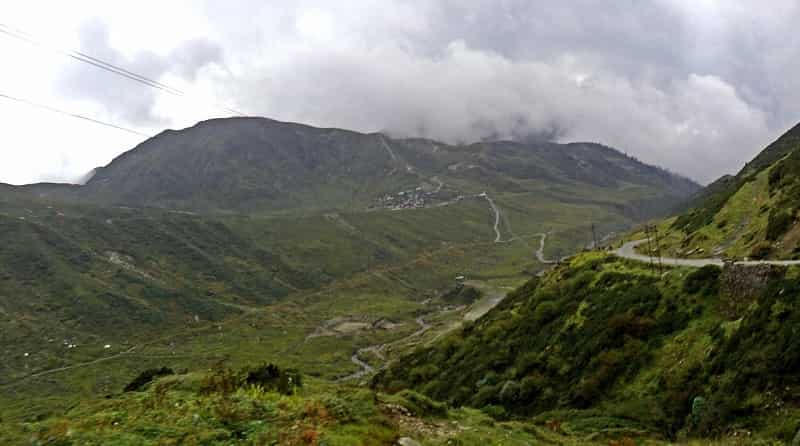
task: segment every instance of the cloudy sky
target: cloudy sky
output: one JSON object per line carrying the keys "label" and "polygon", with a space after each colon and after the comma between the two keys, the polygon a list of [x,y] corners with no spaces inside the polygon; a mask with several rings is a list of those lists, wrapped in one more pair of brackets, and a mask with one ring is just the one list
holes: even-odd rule
{"label": "cloudy sky", "polygon": [[[800,5],[794,0],[747,1],[727,0],[420,0],[178,1],[3,1],[0,5],[0,30],[15,29],[40,43],[35,45],[0,33],[0,93],[121,126],[142,134],[121,131],[0,97],[0,182],[73,181],[163,128],[183,128],[203,119],[231,115],[231,110],[317,125],[427,137],[453,142],[547,137],[560,141],[597,141],[705,183],[736,169],[800,118],[800,32]],[[155,89],[62,55],[67,50],[77,50],[178,89],[182,96]]]}

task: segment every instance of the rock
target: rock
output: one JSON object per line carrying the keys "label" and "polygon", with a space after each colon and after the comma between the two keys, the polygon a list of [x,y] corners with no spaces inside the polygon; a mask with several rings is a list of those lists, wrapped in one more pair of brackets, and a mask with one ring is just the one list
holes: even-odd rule
{"label": "rock", "polygon": [[421,446],[421,444],[415,440],[414,440],[409,437],[402,437],[397,441],[397,445],[402,446]]}

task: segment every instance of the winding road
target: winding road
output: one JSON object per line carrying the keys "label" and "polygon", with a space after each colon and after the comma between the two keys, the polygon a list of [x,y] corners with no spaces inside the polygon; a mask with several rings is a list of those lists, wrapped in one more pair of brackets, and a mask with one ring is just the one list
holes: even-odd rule
{"label": "winding road", "polygon": [[535,251],[535,255],[537,259],[540,263],[547,264],[557,263],[556,261],[550,260],[545,259],[544,255],[544,251],[545,243],[547,237],[547,233],[540,233],[538,234],[534,234],[534,236],[540,236],[540,241],[539,248]]}
{"label": "winding road", "polygon": [[347,381],[357,379],[375,371],[374,367],[373,367],[359,358],[362,353],[373,352],[383,359],[381,351],[382,352],[386,346],[404,341],[421,335],[431,328],[431,325],[424,321],[424,316],[420,316],[415,319],[420,328],[411,334],[403,338],[394,341],[389,344],[382,344],[374,345],[358,349],[351,357],[351,362],[361,369],[336,381]]}
{"label": "winding road", "polygon": [[[714,258],[692,259],[662,257],[661,261],[663,265],[678,266],[701,267],[709,265],[724,266],[724,261],[720,258]],[[639,254],[635,252],[635,247],[647,242],[647,239],[632,241],[625,243],[618,249],[613,252],[616,255],[623,258],[649,263],[651,262],[651,257],[646,255]],[[732,263],[739,265],[752,266],[757,265],[781,265],[785,266],[794,265],[800,265],[800,260],[753,260],[751,261],[737,261]]]}
{"label": "winding road", "polygon": [[499,229],[501,214],[499,209],[489,195],[485,192],[484,192],[478,196],[484,197],[488,202],[495,215],[495,220],[493,228],[496,235],[494,242],[499,243],[503,240]]}

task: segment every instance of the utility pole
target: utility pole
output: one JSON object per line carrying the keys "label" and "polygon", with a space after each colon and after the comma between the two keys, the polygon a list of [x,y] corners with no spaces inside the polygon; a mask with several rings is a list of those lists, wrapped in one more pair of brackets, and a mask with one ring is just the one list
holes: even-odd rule
{"label": "utility pole", "polygon": [[654,261],[652,253],[653,253],[652,246],[651,238],[650,229],[649,225],[645,224],[645,228],[644,229],[646,237],[647,252],[651,269],[651,272],[655,273],[654,268]]}
{"label": "utility pole", "polygon": [[659,274],[662,275],[663,273],[663,267],[660,243],[658,235],[658,230],[657,226],[653,225],[652,230],[654,236],[656,248],[656,254],[658,257]]}
{"label": "utility pole", "polygon": [[656,261],[657,263],[659,275],[663,273],[663,266],[660,248],[660,242],[658,238],[658,233],[656,225],[645,225],[645,231],[647,238],[647,243],[648,253],[650,260],[651,268],[654,274],[656,269]]}
{"label": "utility pole", "polygon": [[591,229],[593,242],[593,249],[599,249],[594,223],[592,221],[591,225]]}

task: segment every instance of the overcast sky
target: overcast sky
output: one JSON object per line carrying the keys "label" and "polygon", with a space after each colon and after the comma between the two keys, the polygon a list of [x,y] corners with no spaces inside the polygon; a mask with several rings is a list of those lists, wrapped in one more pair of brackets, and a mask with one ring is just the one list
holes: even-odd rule
{"label": "overcast sky", "polygon": [[[230,115],[226,108],[277,119],[366,131],[383,131],[396,136],[422,136],[453,142],[546,137],[561,141],[597,141],[705,183],[739,168],[769,142],[800,120],[800,4],[795,0],[746,1],[726,0],[571,0],[423,0],[177,1],[3,1],[0,5],[0,23],[22,30],[47,43],[38,47],[0,34],[0,92],[119,125],[146,134],[189,126],[199,120]],[[73,181],[141,141],[145,137],[0,99],[0,182]],[[57,54],[57,49],[75,49],[182,90],[186,97],[174,96]]]}

